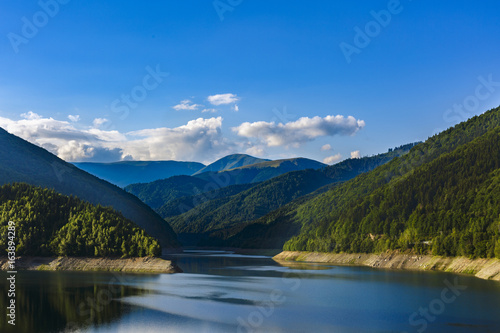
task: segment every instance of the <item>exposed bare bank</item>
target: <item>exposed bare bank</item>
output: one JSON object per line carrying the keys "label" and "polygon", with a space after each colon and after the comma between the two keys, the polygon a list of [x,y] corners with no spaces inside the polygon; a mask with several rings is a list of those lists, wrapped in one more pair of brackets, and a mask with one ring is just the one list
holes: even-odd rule
{"label": "exposed bare bank", "polygon": [[[16,257],[15,268],[21,270],[47,270],[54,271],[58,270],[77,271],[114,271],[133,272],[156,273],[177,273],[183,271],[171,261],[166,260],[159,258],[146,257],[140,258],[98,258],[76,257]],[[6,257],[0,257],[0,268],[3,270],[8,270],[8,261]]]}
{"label": "exposed bare bank", "polygon": [[419,270],[436,270],[464,274],[471,274],[479,278],[500,281],[500,260],[496,259],[470,259],[463,257],[443,257],[427,255],[403,254],[396,252],[387,252],[379,254],[320,253],[314,252],[288,251],[284,251],[272,258],[276,261],[286,263],[286,261],[299,261],[325,263],[330,263],[338,265],[350,265],[367,266],[377,268]]}

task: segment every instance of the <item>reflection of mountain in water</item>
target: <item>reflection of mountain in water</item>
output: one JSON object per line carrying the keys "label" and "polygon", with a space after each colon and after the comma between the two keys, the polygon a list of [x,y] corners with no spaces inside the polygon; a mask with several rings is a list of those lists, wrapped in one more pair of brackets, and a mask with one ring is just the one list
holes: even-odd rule
{"label": "reflection of mountain in water", "polygon": [[[129,311],[131,306],[116,300],[117,298],[145,294],[146,290],[124,285],[124,281],[133,281],[134,275],[92,273],[44,272],[27,272],[19,271],[16,277],[16,327],[7,323],[8,317],[0,315],[0,331],[5,333],[12,332],[20,333],[45,332],[58,332],[68,329],[80,329],[91,326],[109,323],[118,318]],[[6,292],[1,294],[0,301],[0,308],[5,309],[10,301]],[[6,274],[1,272],[1,281],[6,281]]]}

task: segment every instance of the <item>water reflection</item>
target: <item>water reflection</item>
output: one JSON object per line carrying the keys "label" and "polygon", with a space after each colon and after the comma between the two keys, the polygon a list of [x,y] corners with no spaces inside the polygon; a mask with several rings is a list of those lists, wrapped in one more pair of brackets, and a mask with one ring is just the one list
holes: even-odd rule
{"label": "water reflection", "polygon": [[[125,313],[130,310],[130,306],[116,300],[124,297],[148,294],[150,291],[141,287],[131,286],[136,278],[132,275],[114,274],[59,272],[46,272],[18,271],[16,285],[16,323],[15,327],[7,323],[8,318],[4,315],[0,316],[0,332],[58,332],[71,328],[75,329],[104,324],[119,318]],[[5,309],[9,301],[7,293],[2,293],[0,300],[0,308]],[[7,274],[1,271],[0,276],[1,281],[6,281]],[[6,285],[2,283],[2,287],[6,291]]]}
{"label": "water reflection", "polygon": [[[412,326],[409,321],[411,314],[440,297],[446,280],[452,282],[456,279],[468,288],[452,303],[447,305],[445,310],[431,322],[425,332],[439,332],[500,331],[500,283],[452,274],[373,269],[365,267],[333,266],[328,264],[276,263],[270,257],[254,256],[240,256],[225,252],[190,253],[173,256],[185,273],[148,275],[136,274],[45,272],[18,272],[17,323],[16,330],[7,330],[6,316],[0,316],[0,332],[64,332],[69,327],[77,327],[83,332],[93,333],[114,332],[262,332],[415,332],[419,327]],[[4,293],[0,300],[0,306],[6,308],[7,297]],[[0,277],[5,282],[4,272]]]}

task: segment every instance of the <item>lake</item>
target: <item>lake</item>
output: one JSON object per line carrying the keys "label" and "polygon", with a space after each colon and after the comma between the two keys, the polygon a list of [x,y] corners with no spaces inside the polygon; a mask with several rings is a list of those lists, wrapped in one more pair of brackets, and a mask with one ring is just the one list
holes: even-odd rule
{"label": "lake", "polygon": [[[439,272],[417,272],[373,269],[364,267],[334,266],[323,264],[296,264],[286,267],[274,262],[270,257],[238,255],[222,251],[194,251],[174,256],[184,273],[179,274],[126,274],[118,273],[21,271],[17,273],[16,312],[16,329],[8,325],[6,314],[0,317],[0,332],[6,332],[268,332],[500,332],[500,283],[471,277]],[[8,298],[5,291],[0,299],[0,306],[6,310]],[[1,272],[2,290],[7,291],[6,272]]]}

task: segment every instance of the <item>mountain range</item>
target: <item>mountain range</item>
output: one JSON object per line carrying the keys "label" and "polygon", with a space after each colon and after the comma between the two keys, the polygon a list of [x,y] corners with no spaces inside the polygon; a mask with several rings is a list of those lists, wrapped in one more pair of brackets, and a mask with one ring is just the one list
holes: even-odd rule
{"label": "mountain range", "polygon": [[[0,185],[21,182],[41,187],[36,189],[15,187],[21,193],[42,193],[47,187],[61,194],[75,196],[97,206],[85,206],[82,218],[90,224],[92,214],[107,214],[100,206],[110,206],[119,213],[109,212],[117,226],[130,227],[120,214],[158,239],[163,247],[177,247],[176,231],[185,245],[195,245],[249,248],[281,248],[288,250],[330,252],[378,252],[393,250],[451,256],[486,257],[500,257],[500,108],[495,108],[431,137],[424,142],[404,145],[375,156],[346,160],[331,166],[303,158],[267,161],[240,154],[230,155],[206,167],[194,164],[184,167],[201,168],[189,175],[178,175],[146,183],[129,184],[124,190],[59,159],[46,151],[0,129]],[[154,241],[134,230],[141,239],[142,251],[156,252]],[[135,169],[161,167],[161,162],[139,163],[127,164]],[[54,241],[44,243],[47,250],[65,252],[67,248],[56,250]],[[67,230],[78,231],[78,219],[67,225]],[[13,189],[3,188],[5,199]],[[141,176],[139,172],[131,173],[131,180]],[[52,237],[64,239],[56,230]],[[58,196],[58,203],[71,200]],[[12,201],[21,208],[23,201]],[[124,246],[131,241],[123,239]],[[102,230],[115,228],[109,225]],[[130,252],[115,248],[125,254]],[[61,211],[63,217],[69,211]]]}

